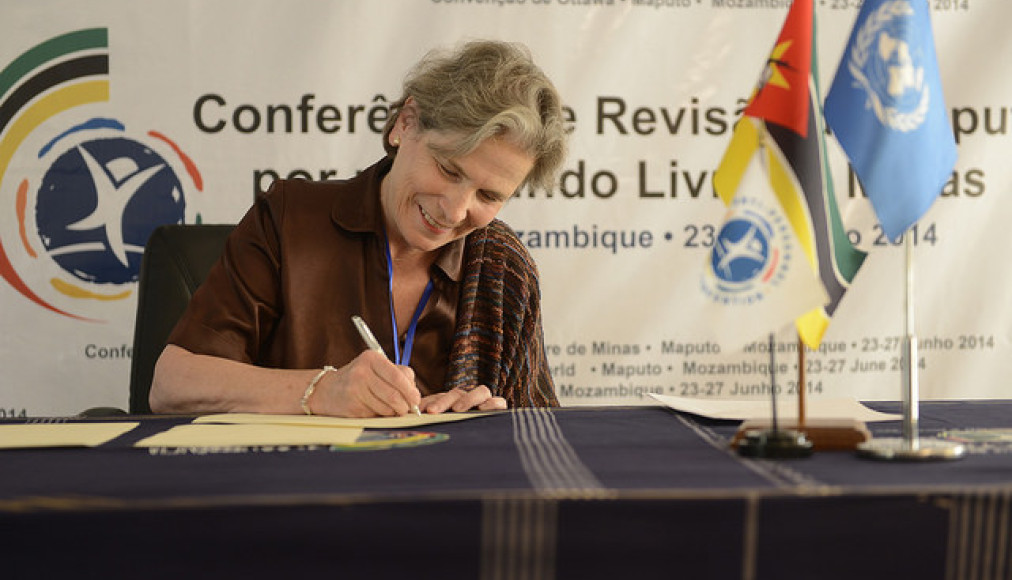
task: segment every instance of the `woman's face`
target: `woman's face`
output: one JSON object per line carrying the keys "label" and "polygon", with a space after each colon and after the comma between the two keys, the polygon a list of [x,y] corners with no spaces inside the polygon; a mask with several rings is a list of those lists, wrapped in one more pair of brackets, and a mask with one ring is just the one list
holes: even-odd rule
{"label": "woman's face", "polygon": [[381,199],[392,250],[431,252],[490,223],[533,168],[534,158],[513,144],[503,139],[488,139],[468,155],[451,157],[441,152],[450,148],[454,136],[433,132],[420,132],[417,127],[414,104],[409,98],[388,138],[398,149],[390,171],[381,184]]}

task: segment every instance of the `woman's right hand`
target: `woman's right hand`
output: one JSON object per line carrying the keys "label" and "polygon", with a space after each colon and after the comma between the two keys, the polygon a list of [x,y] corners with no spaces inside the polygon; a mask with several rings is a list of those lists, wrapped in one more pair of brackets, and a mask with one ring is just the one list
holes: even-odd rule
{"label": "woman's right hand", "polygon": [[410,367],[397,365],[380,353],[370,350],[365,350],[348,364],[334,372],[329,372],[321,378],[308,402],[309,407],[314,414],[347,417],[401,416],[408,413],[421,402],[421,395],[415,384],[415,373]]}

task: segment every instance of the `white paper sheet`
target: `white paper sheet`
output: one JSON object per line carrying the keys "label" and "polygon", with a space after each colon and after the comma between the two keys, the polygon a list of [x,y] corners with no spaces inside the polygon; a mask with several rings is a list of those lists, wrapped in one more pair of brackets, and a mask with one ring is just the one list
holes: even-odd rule
{"label": "white paper sheet", "polygon": [[[687,412],[709,418],[731,420],[770,419],[772,415],[770,400],[721,400],[688,398],[656,394],[650,395],[664,405],[676,410]],[[814,398],[808,400],[806,406],[806,419],[850,419],[863,422],[902,420],[900,415],[883,413],[870,409],[855,399],[843,398]],[[796,399],[778,401],[778,417],[786,419],[796,419],[798,415]]]}
{"label": "white paper sheet", "polygon": [[93,447],[111,440],[131,430],[140,423],[134,422],[91,422],[87,423],[60,423],[0,425],[0,449],[56,447]]}
{"label": "white paper sheet", "polygon": [[286,415],[243,413],[231,413],[204,415],[196,418],[193,423],[197,424],[210,423],[295,425],[316,426],[376,428],[409,428],[433,424],[459,421],[491,415],[497,411],[468,412],[433,414],[422,413],[421,416],[411,414],[397,417],[357,418],[346,418],[311,415]]}
{"label": "white paper sheet", "polygon": [[301,425],[243,424],[187,424],[180,425],[138,441],[135,447],[216,447],[282,445],[337,445],[354,443],[363,431],[360,427],[335,427],[329,426],[317,427]]}

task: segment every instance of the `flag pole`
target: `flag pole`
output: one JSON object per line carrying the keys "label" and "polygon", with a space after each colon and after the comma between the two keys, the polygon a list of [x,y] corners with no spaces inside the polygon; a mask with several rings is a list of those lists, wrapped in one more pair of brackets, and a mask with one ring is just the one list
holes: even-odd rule
{"label": "flag pole", "polygon": [[780,428],[777,409],[776,358],[776,336],[774,332],[770,332],[768,337],[770,390],[771,402],[771,424],[769,429],[748,429],[737,440],[737,449],[739,454],[747,457],[781,459],[802,458],[810,456],[813,449],[813,443],[803,433],[799,431]]}
{"label": "flag pole", "polygon": [[801,433],[806,433],[806,394],[807,388],[806,371],[805,367],[806,363],[805,350],[806,347],[799,332],[797,341],[798,347],[798,413],[797,428]]}
{"label": "flag pole", "polygon": [[776,380],[776,344],[775,335],[772,331],[768,336],[769,358],[769,371],[771,399],[771,427],[774,432],[779,432],[779,427],[776,396],[777,387]]}
{"label": "flag pole", "polygon": [[914,300],[913,292],[914,284],[913,252],[910,231],[904,237],[905,273],[904,312],[904,322],[905,330],[903,342],[903,360],[901,377],[903,381],[903,436],[906,447],[912,450],[919,448],[919,394],[917,345],[915,327]]}
{"label": "flag pole", "polygon": [[903,420],[902,438],[875,438],[858,445],[858,455],[874,459],[912,461],[957,459],[965,455],[965,447],[959,443],[937,439],[920,440],[919,435],[919,395],[918,348],[915,329],[913,242],[913,231],[907,231],[904,235],[904,260],[905,264],[904,289],[904,335],[902,343],[901,367]]}

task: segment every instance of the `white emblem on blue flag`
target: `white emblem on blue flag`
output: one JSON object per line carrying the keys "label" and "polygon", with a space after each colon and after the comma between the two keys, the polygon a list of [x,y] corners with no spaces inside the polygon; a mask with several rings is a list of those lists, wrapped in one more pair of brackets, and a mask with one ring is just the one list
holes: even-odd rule
{"label": "white emblem on blue flag", "polygon": [[928,210],[951,175],[957,156],[955,142],[945,106],[931,28],[929,8],[925,0],[865,0],[859,13],[841,62],[826,100],[825,115],[829,125],[848,158],[879,219],[883,232],[892,240],[901,235]]}

